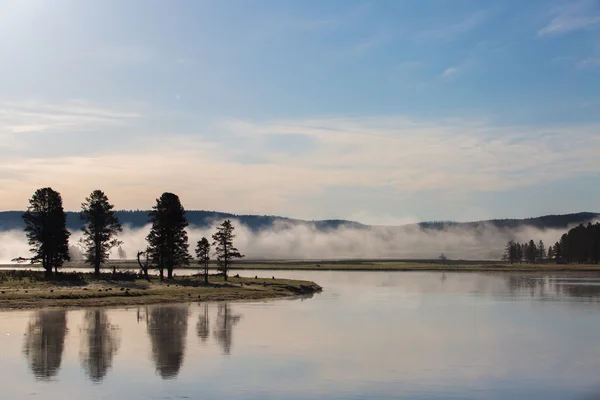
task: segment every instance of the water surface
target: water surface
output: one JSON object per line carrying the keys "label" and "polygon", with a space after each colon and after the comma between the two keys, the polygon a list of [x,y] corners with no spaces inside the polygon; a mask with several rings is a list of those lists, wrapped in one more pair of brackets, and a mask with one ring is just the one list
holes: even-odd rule
{"label": "water surface", "polygon": [[[600,278],[589,275],[550,277],[511,274],[392,272],[356,272],[276,271],[276,276],[312,279],[326,288],[324,292],[311,298],[247,303],[198,303],[142,307],[65,310],[55,309],[0,312],[0,399],[38,398],[43,399],[83,398],[88,399],[283,399],[595,399],[600,392]],[[265,271],[245,271],[246,276],[273,274]]]}

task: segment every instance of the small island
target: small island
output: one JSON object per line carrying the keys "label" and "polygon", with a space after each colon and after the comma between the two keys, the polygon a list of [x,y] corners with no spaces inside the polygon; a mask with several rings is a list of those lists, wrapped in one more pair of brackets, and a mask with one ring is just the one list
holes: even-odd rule
{"label": "small island", "polygon": [[315,283],[308,281],[255,277],[249,278],[236,276],[230,276],[227,281],[220,275],[211,276],[207,284],[204,279],[204,275],[176,276],[168,280],[161,280],[156,276],[150,276],[147,280],[132,272],[118,272],[114,274],[108,273],[97,276],[92,273],[60,273],[48,279],[43,271],[21,270],[0,271],[0,309],[24,309],[48,307],[77,307],[120,306],[191,302],[251,300],[259,300],[292,297],[310,297],[323,289]]}

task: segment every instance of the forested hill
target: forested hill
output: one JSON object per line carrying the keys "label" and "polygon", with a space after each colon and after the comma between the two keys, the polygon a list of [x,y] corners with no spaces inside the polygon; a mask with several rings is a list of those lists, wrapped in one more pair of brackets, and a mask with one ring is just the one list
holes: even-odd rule
{"label": "forested hill", "polygon": [[448,227],[458,227],[468,229],[475,229],[484,226],[493,226],[503,229],[512,229],[526,227],[531,227],[541,229],[563,229],[600,218],[600,213],[584,212],[579,213],[558,215],[548,215],[534,218],[516,219],[495,219],[461,223],[444,221],[426,222],[418,224],[422,229],[444,229]]}
{"label": "forested hill", "polygon": [[[523,227],[533,227],[541,229],[563,229],[599,218],[600,214],[587,212],[573,214],[555,215],[549,215],[540,217],[523,219],[500,219],[460,223],[444,221],[440,222],[424,222],[417,225],[422,229],[444,229],[450,227],[456,227],[468,229],[476,229],[486,225],[490,225],[505,229],[511,229]],[[214,221],[219,222],[225,219],[235,219],[255,231],[270,227],[276,223],[287,223],[308,224],[322,230],[333,229],[343,226],[348,226],[360,228],[365,228],[369,226],[355,222],[343,220],[331,220],[307,221],[275,216],[253,215],[240,215],[209,211],[187,211],[186,215],[190,224],[199,227],[209,227]],[[142,227],[148,223],[148,211],[117,211],[116,214],[123,225],[128,225],[135,228]],[[22,211],[6,211],[0,213],[0,231],[16,229],[23,229]],[[81,229],[82,223],[79,218],[79,214],[74,212],[67,212],[67,227],[72,230]]]}
{"label": "forested hill", "polygon": [[[190,225],[201,227],[209,227],[214,222],[220,222],[225,219],[230,219],[239,221],[254,231],[270,227],[277,222],[290,223],[309,224],[314,226],[318,229],[335,229],[342,225],[346,226],[363,227],[366,226],[355,222],[340,220],[331,220],[307,221],[275,216],[255,215],[240,215],[210,211],[186,211],[186,216]],[[116,214],[122,224],[135,228],[144,227],[148,222],[148,210],[136,210],[134,211],[115,211]],[[24,226],[22,218],[23,212],[17,211],[0,211],[0,231],[11,230],[16,229],[21,230]],[[81,229],[83,225],[78,213],[74,212],[67,212],[67,228],[71,230],[77,230]]]}

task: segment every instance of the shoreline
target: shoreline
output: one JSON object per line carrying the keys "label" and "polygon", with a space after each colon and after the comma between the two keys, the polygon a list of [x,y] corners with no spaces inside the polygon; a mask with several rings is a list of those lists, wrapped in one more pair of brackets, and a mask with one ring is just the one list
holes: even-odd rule
{"label": "shoreline", "polygon": [[196,276],[179,277],[161,282],[158,278],[153,277],[148,281],[141,279],[112,280],[108,274],[97,279],[88,273],[66,273],[52,280],[37,280],[44,274],[17,274],[6,280],[7,271],[2,271],[0,283],[0,310],[18,310],[55,307],[70,308],[116,306],[115,307],[173,303],[265,300],[301,297],[310,297],[322,291],[322,287],[310,281],[265,278],[242,278],[231,276],[226,283],[221,277],[211,276],[208,284],[204,284],[204,278]]}

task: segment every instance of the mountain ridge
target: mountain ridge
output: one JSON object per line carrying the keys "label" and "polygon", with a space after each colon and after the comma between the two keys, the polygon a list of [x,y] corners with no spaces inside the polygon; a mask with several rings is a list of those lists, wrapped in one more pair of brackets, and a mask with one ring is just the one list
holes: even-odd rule
{"label": "mountain ridge", "polygon": [[[425,221],[419,223],[395,226],[369,225],[347,220],[338,219],[316,220],[311,221],[271,215],[261,215],[239,214],[201,210],[187,210],[186,215],[191,226],[208,227],[214,223],[224,219],[235,219],[253,231],[259,231],[279,223],[308,225],[320,230],[329,230],[341,227],[349,227],[363,229],[372,227],[393,228],[408,227],[406,228],[417,227],[424,230],[440,230],[450,227],[459,227],[467,229],[475,229],[479,227],[492,225],[498,228],[509,229],[524,227],[532,227],[540,229],[557,229],[566,228],[600,218],[600,213],[590,212],[583,212],[564,214],[555,214],[526,218],[519,218],[495,219],[466,222],[444,221]],[[117,210],[116,214],[122,224],[135,228],[139,228],[148,224],[148,216],[149,210]],[[0,231],[15,230],[23,229],[22,211],[0,211]],[[72,230],[80,230],[83,225],[78,212],[67,211],[67,227]]]}

